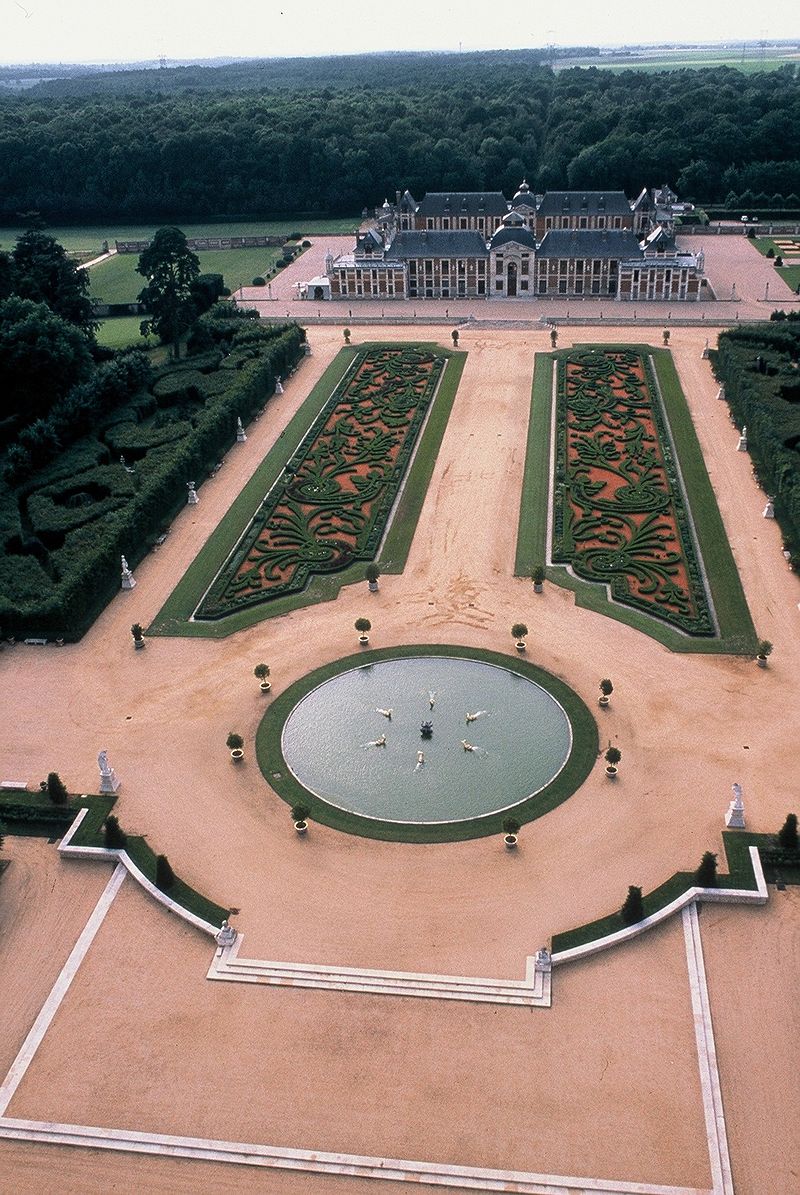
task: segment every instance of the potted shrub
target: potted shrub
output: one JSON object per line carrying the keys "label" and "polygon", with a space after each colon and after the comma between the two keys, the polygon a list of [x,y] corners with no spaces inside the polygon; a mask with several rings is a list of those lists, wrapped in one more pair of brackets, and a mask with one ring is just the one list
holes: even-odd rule
{"label": "potted shrub", "polygon": [[371,562],[367,564],[365,571],[365,577],[368,583],[369,592],[373,593],[379,590],[378,582],[380,575],[380,570],[376,562]]}
{"label": "potted shrub", "polygon": [[700,864],[696,870],[694,876],[695,883],[699,886],[705,888],[712,888],[717,887],[717,855],[707,850],[703,855]]}
{"label": "potted shrub", "polygon": [[756,660],[759,667],[766,668],[767,664],[767,659],[773,649],[772,643],[766,639],[758,640]]}
{"label": "potted shrub", "polygon": [[106,818],[103,824],[104,828],[104,844],[106,848],[113,849],[124,849],[127,843],[127,836],[121,828],[118,819],[116,815],[110,814]]}
{"label": "potted shrub", "polygon": [[800,840],[798,837],[798,821],[797,816],[793,813],[788,814],[782,827],[777,836],[777,842],[780,849],[789,852],[797,852],[800,847]]}
{"label": "potted shrub", "polygon": [[226,744],[230,751],[232,761],[237,763],[242,761],[244,756],[243,746],[244,741],[241,735],[231,731],[227,737]]}
{"label": "potted shrub", "polygon": [[613,685],[610,679],[605,678],[601,680],[599,687],[601,692],[601,695],[598,703],[600,707],[604,708],[608,707],[611,693],[613,692]]}
{"label": "potted shrub", "polygon": [[669,345],[670,339],[670,330],[665,328],[662,333],[663,342],[664,346]]}
{"label": "potted shrub", "polygon": [[452,341],[454,348],[457,348],[459,343],[459,333],[457,329],[453,329],[452,334],[451,332]]}
{"label": "potted shrub", "polygon": [[138,622],[131,625],[131,633],[133,637],[135,649],[139,650],[145,648],[144,632],[142,626]]}
{"label": "potted shrub", "polygon": [[541,593],[543,590],[543,583],[545,579],[545,568],[541,565],[537,565],[532,572],[532,579],[535,593]]}
{"label": "potted shrub", "polygon": [[299,803],[291,808],[291,817],[294,823],[294,827],[298,835],[306,835],[308,827],[307,820],[310,810],[306,805]]}
{"label": "potted shrub", "polygon": [[502,828],[504,835],[504,844],[507,850],[512,850],[516,848],[518,841],[518,834],[520,829],[520,825],[519,821],[512,817],[505,817],[502,823]]}
{"label": "potted shrub", "polygon": [[254,667],[254,675],[260,682],[260,688],[263,693],[269,693],[272,684],[266,679],[270,674],[270,670],[268,665],[264,663],[260,663]]}
{"label": "potted shrub", "polygon": [[57,772],[50,772],[45,783],[45,788],[51,801],[54,805],[61,806],[68,803],[69,797],[67,788]]}
{"label": "potted shrub", "polygon": [[516,645],[517,651],[521,653],[526,650],[525,638],[529,632],[527,627],[523,622],[518,622],[512,625],[511,632],[512,636],[516,641]]}
{"label": "potted shrub", "polygon": [[371,628],[371,623],[369,619],[361,617],[355,620],[354,627],[359,633],[359,642],[361,646],[365,646],[369,643],[368,633]]}
{"label": "potted shrub", "polygon": [[343,337],[346,345],[350,345],[351,332],[349,328],[343,328]]}
{"label": "potted shrub", "polygon": [[558,337],[558,331],[554,326],[550,331],[550,338],[551,348],[554,349],[557,347]]}
{"label": "potted shrub", "polygon": [[606,761],[606,775],[613,780],[617,775],[618,770],[617,766],[621,759],[621,751],[617,748],[613,746],[609,746],[604,757]]}

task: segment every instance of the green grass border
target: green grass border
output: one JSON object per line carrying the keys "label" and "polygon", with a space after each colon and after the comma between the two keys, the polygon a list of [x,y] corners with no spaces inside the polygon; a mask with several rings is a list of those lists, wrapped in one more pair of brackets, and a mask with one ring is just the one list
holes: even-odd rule
{"label": "green grass border", "polygon": [[431,342],[364,342],[342,348],[229,508],[214,531],[173,590],[147,630],[147,634],[210,638],[221,638],[261,622],[316,603],[334,600],[343,586],[364,580],[365,561],[360,561],[335,574],[313,578],[303,592],[276,599],[220,619],[189,622],[190,617],[268,491],[294,453],[357,354],[372,347],[429,348],[448,359],[379,558],[382,573],[402,573],[467,357],[466,353],[448,349]]}
{"label": "green grass border", "polygon": [[[67,804],[59,806],[42,799],[43,793],[24,790],[5,790],[0,796],[0,822],[3,826],[3,833],[9,836],[63,838],[82,808],[89,810],[69,844],[73,847],[105,847],[103,824],[117,801],[116,795],[90,795],[70,796]],[[163,894],[182,907],[218,927],[231,911],[205,897],[176,876],[175,884]],[[155,886],[156,854],[142,835],[128,835],[125,849],[131,859]],[[3,816],[3,807],[10,804],[25,805],[46,815],[58,812],[58,821],[46,818],[22,822],[10,820]]]}
{"label": "green grass border", "polygon": [[556,352],[535,354],[532,401],[515,570],[518,575],[529,575],[533,565],[545,559],[550,466],[552,380],[555,362],[577,349],[592,347],[602,350],[608,348],[638,351],[652,358],[682,476],[719,627],[718,637],[690,637],[636,610],[609,601],[603,587],[570,575],[563,566],[548,566],[546,579],[574,593],[576,604],[639,630],[674,652],[713,654],[754,655],[757,637],[691,417],[670,350],[646,344],[579,344]]}
{"label": "green grass border", "polygon": [[[756,882],[748,847],[752,846],[765,847],[774,843],[774,836],[754,834],[742,831],[722,831],[724,851],[728,868],[728,874],[718,874],[716,887],[721,890],[732,889],[756,890]],[[559,953],[579,947],[630,927],[623,920],[618,909],[613,913],[565,932],[554,935],[552,942],[552,953]],[[651,892],[643,896],[643,918],[651,916],[679,897],[696,884],[693,872],[677,872]],[[620,908],[626,894],[622,893]]]}
{"label": "green grass border", "polygon": [[[256,755],[258,764],[270,788],[290,806],[301,802],[309,807],[311,819],[345,833],[387,841],[415,843],[438,843],[478,838],[501,832],[503,819],[511,813],[523,824],[541,817],[570,797],[585,781],[596,762],[599,748],[598,728],[595,719],[581,698],[560,679],[529,662],[488,650],[455,645],[427,644],[364,651],[336,660],[313,671],[293,684],[277,698],[263,716],[256,733]],[[327,680],[354,668],[383,661],[420,656],[442,656],[475,660],[503,667],[539,684],[561,703],[572,725],[573,745],[566,764],[557,777],[540,792],[513,807],[484,817],[433,825],[385,822],[336,809],[305,789],[290,772],[282,755],[281,737],[284,724],[291,711],[306,694]]]}

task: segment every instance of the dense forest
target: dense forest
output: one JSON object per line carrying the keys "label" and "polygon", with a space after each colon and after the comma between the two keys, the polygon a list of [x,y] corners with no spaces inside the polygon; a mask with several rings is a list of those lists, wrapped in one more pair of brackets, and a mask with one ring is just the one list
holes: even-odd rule
{"label": "dense forest", "polygon": [[[511,196],[524,175],[535,188],[620,188],[635,196],[642,186],[668,182],[684,197],[703,203],[740,203],[753,207],[791,207],[800,204],[800,88],[794,66],[749,76],[728,68],[655,73],[571,69],[555,74],[529,53],[470,55],[388,55],[264,64],[260,74],[251,63],[209,71],[227,90],[181,90],[178,71],[110,73],[87,80],[66,79],[0,98],[0,220],[15,222],[18,213],[35,209],[52,221],[104,218],[183,219],[221,215],[352,214],[408,186],[416,196],[428,190],[501,189]],[[240,70],[240,90],[231,79]]]}

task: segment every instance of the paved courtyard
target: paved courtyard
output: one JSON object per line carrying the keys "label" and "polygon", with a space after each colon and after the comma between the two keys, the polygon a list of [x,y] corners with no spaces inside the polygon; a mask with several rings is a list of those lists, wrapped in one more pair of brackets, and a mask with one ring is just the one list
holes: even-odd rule
{"label": "paved courtyard", "polygon": [[[130,624],[151,622],[179,578],[343,343],[340,326],[309,327],[312,352],[200,492],[200,504],[179,514],[165,543],[136,569],[137,589],[117,596],[81,643],[60,649],[17,646],[0,656],[4,692],[13,695],[13,731],[0,744],[2,775],[37,779],[56,768],[73,791],[97,787],[96,751],[105,746],[122,782],[117,810],[127,831],[142,832],[188,882],[237,913],[247,958],[468,976],[522,979],[527,958],[553,934],[618,908],[630,883],[651,889],[710,849],[722,854],[720,834],[733,780],[744,788],[748,829],[772,832],[797,805],[797,749],[786,720],[798,699],[800,586],[783,562],[779,528],[760,516],[764,503],[701,349],[715,327],[675,328],[672,349],[759,636],[776,644],[767,670],[736,657],[671,654],[650,637],[575,605],[572,594],[549,583],[541,596],[513,572],[534,353],[550,349],[547,331],[464,327],[460,338],[468,359],[404,573],[383,578],[378,595],[350,585],[338,597],[219,639],[150,638],[146,652],[131,651]],[[697,925],[680,916],[627,946],[556,970],[549,1010],[207,981],[214,943],[158,907],[127,878],[116,893],[2,1116],[148,1135],[141,1154],[6,1139],[0,1120],[0,1186],[27,1192],[175,1191],[382,1192],[399,1189],[380,1170],[431,1163],[428,1181],[479,1190],[772,1194],[797,1190],[800,1046],[794,991],[800,959],[800,901],[796,890],[774,891],[765,908],[705,907]],[[511,623],[529,624],[528,657],[569,683],[595,711],[599,677],[610,676],[616,688],[599,733],[623,749],[620,777],[612,789],[599,763],[576,795],[523,830],[516,856],[492,838],[440,846],[384,843],[346,836],[316,824],[302,841],[255,764],[253,738],[265,705],[251,669],[266,659],[275,695],[314,667],[354,651],[354,618],[369,615],[372,646],[441,642],[512,651]],[[0,975],[12,997],[2,1050],[5,1074],[111,875],[110,865],[63,861],[42,841],[6,839],[11,865],[0,886]],[[298,1172],[173,1155],[164,1136],[297,1150]],[[707,983],[724,1120],[720,1127],[704,1076],[709,1047],[698,1044],[698,984]],[[559,343],[631,341],[631,328],[604,324],[560,330]],[[246,764],[232,769],[224,743],[231,727],[246,738]],[[388,335],[377,325],[353,328],[354,343]],[[340,1171],[325,1171],[318,1154],[347,1155]],[[504,1173],[502,1188],[469,1173],[488,1168]],[[660,327],[638,328],[635,340],[661,344]],[[706,961],[699,971],[689,944],[699,936]],[[419,329],[394,327],[391,339],[419,339]],[[449,326],[422,333],[449,346]],[[733,1186],[719,1161],[729,1155]],[[370,1177],[352,1159],[369,1160]]]}

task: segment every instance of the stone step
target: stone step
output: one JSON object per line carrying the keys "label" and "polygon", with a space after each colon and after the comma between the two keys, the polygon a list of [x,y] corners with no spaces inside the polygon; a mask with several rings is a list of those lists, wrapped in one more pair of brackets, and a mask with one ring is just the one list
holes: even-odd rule
{"label": "stone step", "polygon": [[527,979],[520,981],[407,972],[403,972],[238,958],[241,941],[240,934],[235,943],[218,951],[208,972],[209,979],[279,986],[288,986],[345,991],[356,993],[406,996],[546,1007],[550,1005],[550,975],[535,971],[533,958],[528,958]]}

